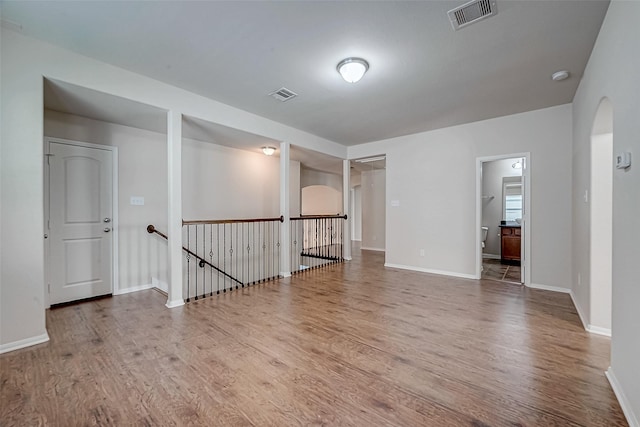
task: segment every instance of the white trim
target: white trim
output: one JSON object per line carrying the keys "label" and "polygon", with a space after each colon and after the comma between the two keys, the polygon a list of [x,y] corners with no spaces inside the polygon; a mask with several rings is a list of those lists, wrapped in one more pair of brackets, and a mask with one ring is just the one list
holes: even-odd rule
{"label": "white trim", "polygon": [[363,240],[359,239],[352,239],[352,242],[360,242]]}
{"label": "white trim", "polygon": [[384,266],[386,267],[395,268],[420,272],[439,275],[455,277],[463,278],[468,279],[476,279],[474,275],[470,274],[460,273],[455,272],[423,268],[419,267],[397,264],[389,263],[385,263]]}
{"label": "white trim", "polygon": [[280,272],[280,277],[285,278],[290,277],[292,276],[291,272]]}
{"label": "white trim", "polygon": [[609,367],[605,374],[616,396],[625,416],[630,427],[640,427],[639,419],[633,411],[632,406],[630,402],[627,398],[622,387],[616,377],[612,367]]}
{"label": "white trim", "polygon": [[611,337],[611,329],[607,328],[604,328],[596,326],[589,324],[586,330],[591,333],[604,336]]}
{"label": "white trim", "polygon": [[572,290],[569,293],[571,297],[572,302],[578,314],[584,329],[588,332],[591,333],[604,336],[611,337],[611,329],[605,328],[600,327],[589,324],[586,320],[586,315],[585,317],[580,306],[577,302],[575,295]]}
{"label": "white trim", "polygon": [[482,253],[482,258],[485,259],[495,259],[500,260],[502,256],[494,254]]}
{"label": "white trim", "polygon": [[47,331],[44,334],[20,340],[0,345],[0,354],[6,353],[20,349],[49,341],[49,337]]}
{"label": "white trim", "polygon": [[152,277],[152,287],[157,289],[165,293],[166,294],[168,294],[168,287],[169,289],[168,283],[165,282],[158,279],[154,277]]}
{"label": "white trim", "polygon": [[369,247],[362,247],[359,249],[363,250],[376,251],[381,252],[385,252],[385,249]]}
{"label": "white trim", "polygon": [[576,310],[578,314],[584,329],[588,331],[588,324],[586,321],[586,317],[585,317],[579,304],[578,304],[574,293],[571,291],[570,293],[571,299]]}
{"label": "white trim", "polygon": [[569,294],[571,293],[571,289],[567,288],[552,286],[551,286],[540,284],[531,283],[527,285],[524,285],[528,287],[534,289],[544,290]]}
{"label": "white trim", "polygon": [[185,304],[184,300],[180,299],[173,301],[166,301],[168,302],[164,305],[168,308],[174,308],[179,307],[185,305]]}
{"label": "white trim", "polygon": [[[120,294],[119,283],[119,217],[118,192],[119,184],[118,177],[119,173],[118,158],[118,147],[52,137],[44,136],[45,153],[50,153],[49,143],[55,143],[74,146],[96,149],[112,152],[112,216],[111,220],[112,242],[112,269],[111,292],[114,296]],[[48,249],[45,252],[45,302],[46,308],[50,306],[49,294],[48,289],[49,281],[48,260],[49,256]],[[48,173],[45,173],[45,201],[48,201],[49,195],[49,180]],[[49,220],[48,203],[45,206],[45,221]]]}
{"label": "white trim", "polygon": [[120,289],[116,292],[113,293],[113,295],[120,295],[151,289],[155,287],[153,284],[145,284],[147,285],[142,285],[129,288]]}
{"label": "white trim", "polygon": [[481,279],[482,265],[482,228],[482,163],[513,158],[524,158],[522,174],[524,197],[523,215],[521,224],[523,244],[522,251],[522,262],[521,264],[524,277],[522,282],[526,285],[530,285],[531,259],[531,233],[529,215],[531,203],[531,190],[530,181],[531,157],[530,152],[522,152],[490,156],[476,157],[476,265],[474,279]]}
{"label": "white trim", "polygon": [[352,257],[344,257],[343,259],[346,261],[351,261],[352,259]]}

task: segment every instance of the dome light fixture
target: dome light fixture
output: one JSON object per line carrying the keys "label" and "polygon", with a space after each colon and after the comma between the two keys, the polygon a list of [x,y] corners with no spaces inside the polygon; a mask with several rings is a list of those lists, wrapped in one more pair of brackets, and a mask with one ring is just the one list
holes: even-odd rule
{"label": "dome light fixture", "polygon": [[570,75],[568,71],[564,70],[563,70],[553,73],[551,77],[553,81],[561,81],[567,79],[569,76]]}
{"label": "dome light fixture", "polygon": [[276,149],[275,147],[271,146],[263,146],[262,149],[263,153],[268,156],[272,156],[275,153]]}
{"label": "dome light fixture", "polygon": [[337,66],[337,70],[346,82],[355,83],[359,81],[364,75],[368,71],[369,65],[367,61],[361,58],[355,58],[351,57],[343,60],[339,62]]}

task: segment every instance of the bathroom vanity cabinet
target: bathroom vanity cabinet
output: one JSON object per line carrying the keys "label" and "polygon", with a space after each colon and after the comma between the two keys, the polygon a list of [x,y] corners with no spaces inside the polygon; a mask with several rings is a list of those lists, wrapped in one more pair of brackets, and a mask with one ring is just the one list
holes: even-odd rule
{"label": "bathroom vanity cabinet", "polygon": [[521,258],[521,226],[508,226],[504,225],[500,227],[501,229],[501,260],[504,262],[520,262]]}

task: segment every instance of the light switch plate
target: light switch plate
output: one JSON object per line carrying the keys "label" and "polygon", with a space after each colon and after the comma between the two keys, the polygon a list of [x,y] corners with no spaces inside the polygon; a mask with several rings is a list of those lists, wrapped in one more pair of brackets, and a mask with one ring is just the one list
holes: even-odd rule
{"label": "light switch plate", "polygon": [[138,206],[142,206],[145,204],[144,197],[138,196],[131,196],[130,199],[130,205]]}

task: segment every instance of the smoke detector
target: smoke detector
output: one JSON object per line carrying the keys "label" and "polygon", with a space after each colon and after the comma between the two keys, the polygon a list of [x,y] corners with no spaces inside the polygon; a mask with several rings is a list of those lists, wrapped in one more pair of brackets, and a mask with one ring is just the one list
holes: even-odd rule
{"label": "smoke detector", "polygon": [[285,102],[297,96],[298,95],[294,92],[286,88],[283,87],[269,94],[271,96],[277,100],[282,101],[280,102]]}
{"label": "smoke detector", "polygon": [[497,14],[497,6],[495,0],[473,0],[465,4],[449,11],[448,15],[453,28],[456,31],[467,26]]}

